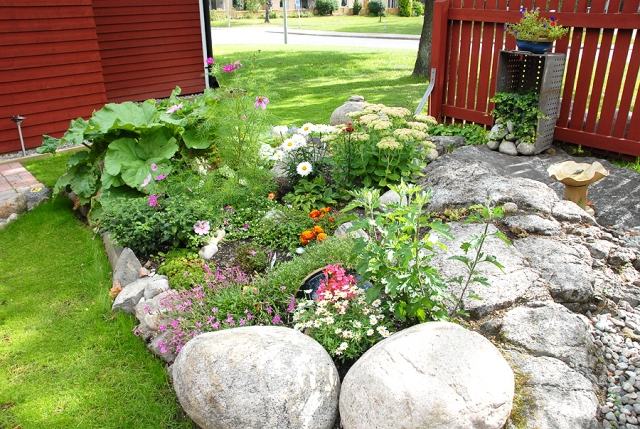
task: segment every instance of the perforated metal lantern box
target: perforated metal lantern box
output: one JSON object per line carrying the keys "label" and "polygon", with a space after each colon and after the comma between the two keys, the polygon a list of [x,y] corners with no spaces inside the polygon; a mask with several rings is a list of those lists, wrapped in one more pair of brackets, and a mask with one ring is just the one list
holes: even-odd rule
{"label": "perforated metal lantern box", "polygon": [[553,141],[554,130],[560,111],[560,98],[566,55],[557,53],[535,54],[524,51],[500,51],[496,92],[518,92],[535,91],[539,96],[539,109],[545,114],[545,118],[538,120],[534,153],[539,153],[550,147]]}

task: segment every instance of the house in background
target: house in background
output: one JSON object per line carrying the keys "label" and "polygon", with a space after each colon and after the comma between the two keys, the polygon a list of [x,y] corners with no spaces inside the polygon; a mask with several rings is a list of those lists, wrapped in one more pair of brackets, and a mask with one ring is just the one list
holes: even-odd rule
{"label": "house in background", "polygon": [[185,94],[200,93],[208,84],[205,69],[211,43],[208,16],[209,0],[0,0],[0,153],[20,150],[20,143],[16,125],[10,118],[19,114],[26,118],[22,124],[26,147],[39,147],[43,133],[59,137],[67,128],[70,120],[80,116],[87,117],[105,103],[167,97],[175,86],[180,86]]}

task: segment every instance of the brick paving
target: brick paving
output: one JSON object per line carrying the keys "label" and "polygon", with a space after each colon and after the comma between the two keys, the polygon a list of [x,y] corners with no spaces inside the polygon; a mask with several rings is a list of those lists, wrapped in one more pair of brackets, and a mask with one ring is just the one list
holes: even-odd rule
{"label": "brick paving", "polygon": [[41,187],[42,185],[39,181],[18,162],[11,162],[9,163],[0,164],[0,192],[4,192],[12,190],[15,192],[19,192],[28,190],[34,187]]}

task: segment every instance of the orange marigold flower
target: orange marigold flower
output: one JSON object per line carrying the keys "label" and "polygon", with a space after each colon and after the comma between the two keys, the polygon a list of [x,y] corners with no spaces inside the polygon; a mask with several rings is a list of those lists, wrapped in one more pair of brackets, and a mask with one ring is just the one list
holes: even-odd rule
{"label": "orange marigold flower", "polygon": [[310,218],[315,219],[322,216],[324,214],[319,210],[315,210],[315,209],[311,211],[309,215]]}
{"label": "orange marigold flower", "polygon": [[324,233],[319,233],[317,236],[317,241],[323,241],[327,239],[327,234],[323,232]]}
{"label": "orange marigold flower", "polygon": [[324,233],[324,231],[322,227],[318,225],[317,225],[313,227],[313,231],[315,234],[319,234]]}
{"label": "orange marigold flower", "polygon": [[276,194],[272,192],[268,194],[268,199],[270,200],[274,200],[276,198]]}
{"label": "orange marigold flower", "polygon": [[324,207],[326,208],[322,208],[321,211],[325,213],[329,213],[332,209],[331,207]]}
{"label": "orange marigold flower", "polygon": [[302,238],[300,238],[300,241],[301,245],[306,246],[309,242],[309,241]]}
{"label": "orange marigold flower", "polygon": [[301,233],[300,238],[307,241],[315,239],[316,235],[316,234],[314,231],[310,230],[306,230]]}
{"label": "orange marigold flower", "polygon": [[335,222],[335,218],[334,217],[330,217],[329,216],[328,221],[332,223]]}

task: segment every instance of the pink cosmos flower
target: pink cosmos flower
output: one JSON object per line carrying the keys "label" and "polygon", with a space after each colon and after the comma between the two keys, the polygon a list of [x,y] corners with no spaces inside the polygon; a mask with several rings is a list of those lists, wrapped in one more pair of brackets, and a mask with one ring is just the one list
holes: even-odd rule
{"label": "pink cosmos flower", "polygon": [[155,194],[151,194],[153,195],[149,195],[148,200],[148,205],[151,207],[157,207],[158,205],[158,196]]}
{"label": "pink cosmos flower", "polygon": [[180,104],[173,105],[169,107],[166,111],[167,114],[172,114],[179,110],[183,108],[183,104],[182,103],[178,103]]}
{"label": "pink cosmos flower", "polygon": [[208,57],[207,60],[207,65],[211,66],[212,65],[213,65],[215,61],[213,57]]}
{"label": "pink cosmos flower", "polygon": [[193,229],[196,234],[202,236],[208,234],[210,231],[210,225],[208,221],[204,220],[199,220],[194,224]]}
{"label": "pink cosmos flower", "polygon": [[270,101],[267,97],[263,96],[257,96],[256,100],[254,105],[256,109],[262,108],[260,109],[265,110]]}

